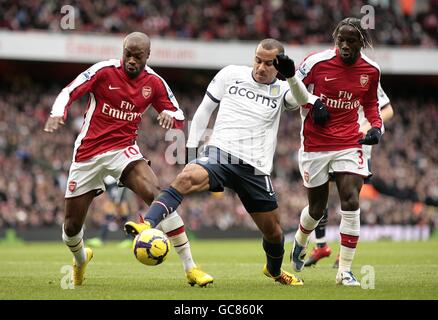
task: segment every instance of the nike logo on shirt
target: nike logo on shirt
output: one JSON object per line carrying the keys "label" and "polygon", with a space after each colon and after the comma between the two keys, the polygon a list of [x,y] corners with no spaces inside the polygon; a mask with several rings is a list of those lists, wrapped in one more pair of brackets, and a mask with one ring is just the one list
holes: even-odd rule
{"label": "nike logo on shirt", "polygon": [[110,84],[109,86],[109,90],[113,90],[120,89],[120,87],[112,87]]}
{"label": "nike logo on shirt", "polygon": [[338,79],[336,78],[329,78],[325,77],[325,81],[330,81]]}

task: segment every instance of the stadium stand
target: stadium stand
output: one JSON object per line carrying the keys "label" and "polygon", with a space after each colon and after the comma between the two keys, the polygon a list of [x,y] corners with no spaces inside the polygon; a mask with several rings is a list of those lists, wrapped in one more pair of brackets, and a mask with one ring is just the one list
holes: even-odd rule
{"label": "stadium stand", "polygon": [[438,4],[437,0],[399,1],[376,0],[370,1],[348,1],[342,0],[320,1],[303,0],[295,1],[273,0],[269,1],[255,0],[223,0],[219,1],[181,0],[145,1],[139,2],[130,0],[118,1],[91,0],[71,1],[9,1],[0,1],[0,28],[11,30],[48,30],[56,32],[62,31],[59,26],[60,10],[63,5],[70,5],[77,9],[76,24],[74,32],[121,33],[125,34],[136,30],[143,30],[151,36],[177,38],[211,40],[215,39],[230,40],[255,40],[268,37],[279,38],[290,44],[310,44],[331,42],[331,34],[326,30],[332,30],[338,21],[347,16],[355,15],[363,5],[372,5],[377,13],[375,24],[380,26],[375,35],[376,42],[382,45],[413,46],[421,46],[428,47],[437,46],[438,32]]}

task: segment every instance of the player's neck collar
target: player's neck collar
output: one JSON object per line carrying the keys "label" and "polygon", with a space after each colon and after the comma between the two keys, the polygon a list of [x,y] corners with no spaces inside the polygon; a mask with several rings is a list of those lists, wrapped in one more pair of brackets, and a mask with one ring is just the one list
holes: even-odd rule
{"label": "player's neck collar", "polygon": [[277,78],[273,78],[275,79],[270,83],[267,84],[261,83],[255,80],[254,76],[253,75],[252,70],[251,72],[251,76],[254,82],[261,85],[266,85],[268,86],[274,84],[277,80]]}

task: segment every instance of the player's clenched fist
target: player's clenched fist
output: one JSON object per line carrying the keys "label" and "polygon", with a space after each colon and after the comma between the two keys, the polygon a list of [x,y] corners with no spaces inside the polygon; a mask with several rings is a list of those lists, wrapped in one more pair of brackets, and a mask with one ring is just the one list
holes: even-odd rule
{"label": "player's clenched fist", "polygon": [[367,145],[371,145],[378,144],[381,137],[381,130],[378,128],[374,128],[374,127],[370,129],[369,129],[364,139],[360,139],[359,142],[361,144]]}
{"label": "player's clenched fist", "polygon": [[159,124],[162,128],[167,129],[168,129],[172,128],[174,124],[174,120],[173,116],[172,116],[167,113],[163,111],[158,115],[157,119],[159,122]]}
{"label": "player's clenched fist", "polygon": [[325,104],[319,99],[317,99],[314,104],[312,108],[312,114],[314,122],[319,125],[324,125],[329,119],[330,115]]}
{"label": "player's clenched fist", "polygon": [[277,70],[280,73],[286,78],[290,78],[294,76],[295,72],[295,68],[294,61],[286,55],[283,53],[276,55],[276,60],[273,61],[273,65]]}
{"label": "player's clenched fist", "polygon": [[52,132],[58,129],[59,125],[64,125],[63,117],[49,117],[47,121],[46,122],[44,129],[45,132]]}

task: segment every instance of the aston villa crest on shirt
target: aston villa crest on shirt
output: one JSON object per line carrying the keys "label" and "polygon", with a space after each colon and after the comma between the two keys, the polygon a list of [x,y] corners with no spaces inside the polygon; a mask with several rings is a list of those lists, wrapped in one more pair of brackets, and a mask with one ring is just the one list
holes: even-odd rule
{"label": "aston villa crest on shirt", "polygon": [[145,99],[147,99],[151,96],[152,90],[152,88],[148,86],[146,86],[142,88],[142,94]]}
{"label": "aston villa crest on shirt", "polygon": [[360,84],[364,87],[368,84],[369,78],[370,77],[366,74],[364,74],[360,76]]}
{"label": "aston villa crest on shirt", "polygon": [[274,96],[278,96],[280,92],[280,86],[278,85],[271,85],[270,88],[270,95]]}

